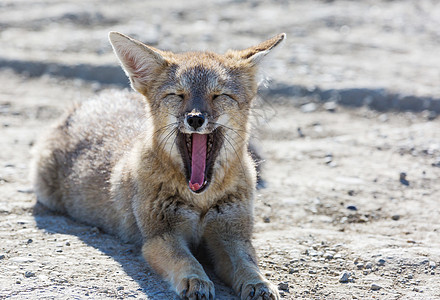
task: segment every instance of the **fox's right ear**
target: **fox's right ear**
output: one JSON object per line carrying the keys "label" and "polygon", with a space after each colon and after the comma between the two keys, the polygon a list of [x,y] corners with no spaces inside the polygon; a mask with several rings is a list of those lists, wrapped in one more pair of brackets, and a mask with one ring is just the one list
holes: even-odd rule
{"label": "fox's right ear", "polygon": [[231,50],[225,54],[225,55],[234,57],[247,62],[253,65],[259,65],[265,56],[269,53],[276,47],[280,45],[286,38],[286,33],[281,33],[257,45],[243,50],[237,51]]}
{"label": "fox's right ear", "polygon": [[133,89],[141,93],[144,93],[149,82],[154,78],[154,74],[161,68],[165,66],[167,62],[161,53],[161,51],[129,37],[118,32],[109,32],[109,39],[114,51],[121,63],[122,67],[129,78]]}

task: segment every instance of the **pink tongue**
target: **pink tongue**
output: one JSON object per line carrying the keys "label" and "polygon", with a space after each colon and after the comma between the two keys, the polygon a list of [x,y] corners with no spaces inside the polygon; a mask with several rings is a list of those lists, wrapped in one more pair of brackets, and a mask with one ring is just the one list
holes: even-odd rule
{"label": "pink tongue", "polygon": [[189,187],[194,191],[196,191],[202,188],[204,181],[204,177],[206,161],[206,153],[207,139],[207,135],[193,133],[192,136],[192,147],[191,178],[189,183]]}

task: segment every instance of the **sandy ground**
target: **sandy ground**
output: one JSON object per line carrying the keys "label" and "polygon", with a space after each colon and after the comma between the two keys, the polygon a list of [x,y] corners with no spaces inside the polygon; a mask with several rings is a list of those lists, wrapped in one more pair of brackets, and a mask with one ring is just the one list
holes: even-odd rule
{"label": "sandy ground", "polygon": [[[20,0],[0,3],[0,213],[0,298],[29,299],[81,299],[130,298],[171,299],[175,297],[162,280],[150,270],[134,246],[125,244],[95,228],[89,227],[35,205],[35,196],[28,178],[30,151],[35,141],[69,104],[89,97],[106,88],[124,88],[127,83],[110,49],[106,36],[109,30],[118,30],[161,48],[177,51],[199,49],[225,50],[229,48],[244,48],[280,32],[287,32],[288,40],[267,65],[267,73],[273,77],[272,88],[262,89],[261,98],[254,109],[256,131],[266,160],[263,174],[267,188],[260,189],[256,202],[255,244],[264,274],[277,284],[284,299],[440,299],[439,271],[440,255],[440,122],[438,117],[440,93],[440,5],[433,1],[241,1],[184,1],[174,4],[167,0],[157,2],[143,1],[40,1]],[[214,277],[218,299],[235,299],[233,292]]]}

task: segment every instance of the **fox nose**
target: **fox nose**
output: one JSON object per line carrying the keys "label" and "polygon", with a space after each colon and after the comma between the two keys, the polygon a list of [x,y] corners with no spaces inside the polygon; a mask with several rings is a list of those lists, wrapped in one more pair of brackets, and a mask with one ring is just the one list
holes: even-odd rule
{"label": "fox nose", "polygon": [[196,114],[189,114],[186,119],[189,126],[196,130],[203,125],[205,121],[205,117],[200,113]]}

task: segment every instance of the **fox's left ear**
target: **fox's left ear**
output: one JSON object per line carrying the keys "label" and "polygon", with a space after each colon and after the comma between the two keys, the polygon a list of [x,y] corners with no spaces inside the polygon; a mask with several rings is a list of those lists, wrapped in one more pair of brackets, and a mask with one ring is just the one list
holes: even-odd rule
{"label": "fox's left ear", "polygon": [[255,46],[236,52],[234,56],[238,55],[240,59],[245,60],[248,62],[256,65],[259,64],[266,55],[277,46],[281,44],[286,37],[286,33],[281,33],[276,36],[261,43]]}
{"label": "fox's left ear", "polygon": [[157,72],[161,70],[167,63],[166,59],[164,57],[164,52],[142,43],[121,33],[115,32],[109,32],[109,39],[114,51],[121,63],[123,69],[129,78],[133,89],[141,93],[143,93],[147,88],[148,84],[154,80]]}

